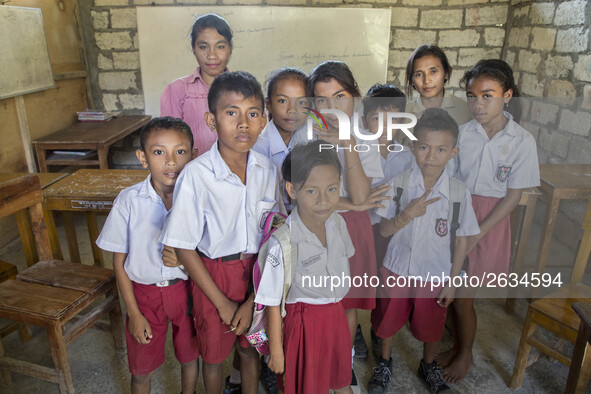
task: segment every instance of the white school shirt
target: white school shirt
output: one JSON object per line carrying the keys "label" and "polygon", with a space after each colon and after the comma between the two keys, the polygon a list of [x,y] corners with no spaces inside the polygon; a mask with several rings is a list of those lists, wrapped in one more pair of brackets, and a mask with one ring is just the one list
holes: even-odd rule
{"label": "white school shirt", "polygon": [[164,246],[159,240],[168,212],[161,198],[156,192],[151,183],[151,173],[144,181],[122,190],[116,199],[96,243],[103,250],[120,253],[128,253],[123,267],[131,281],[142,284],[154,284],[166,280],[180,279],[187,280],[187,275],[177,267],[172,268],[164,265],[161,254]]}
{"label": "white school shirt", "polygon": [[[377,140],[373,140],[363,141],[356,136],[351,129],[351,133],[356,141],[356,145],[368,145],[370,149],[366,151],[363,149],[358,152],[362,167],[365,173],[368,178],[382,178],[384,176],[381,163],[381,156],[378,147],[372,144],[378,144]],[[342,170],[341,174],[342,180],[340,190],[340,197],[349,198],[346,172],[345,153],[344,149],[339,147],[337,152],[342,166]],[[292,145],[306,144],[312,141],[307,139],[307,128],[304,127],[296,131],[296,132],[292,138]],[[361,134],[374,135],[360,126],[359,131]],[[353,118],[350,119],[352,129],[353,125]],[[315,135],[313,139],[317,139]]]}
{"label": "white school shirt", "polygon": [[290,140],[289,144],[286,146],[277,128],[272,119],[262,131],[252,149],[271,159],[280,172],[281,172],[282,165],[285,158],[292,148],[292,140]]}
{"label": "white school shirt", "polygon": [[[400,172],[410,169],[412,164],[414,161],[414,157],[407,146],[401,145],[397,145],[395,148],[398,149],[402,146],[402,150],[398,152],[389,152],[385,159],[381,154],[380,157],[381,163],[384,175],[382,178],[373,178],[371,187],[372,189],[384,184]],[[370,220],[372,225],[379,223],[381,221],[381,217],[375,213],[377,208],[369,210]],[[395,138],[392,144],[399,144]]]}
{"label": "white school shirt", "polygon": [[[443,98],[440,108],[446,110],[449,114],[456,122],[459,125],[469,122],[472,118],[472,116],[467,105],[467,102],[458,97],[452,95],[448,93],[446,93]],[[419,96],[408,102],[406,107],[405,112],[414,114],[418,119],[424,112],[426,108],[424,106],[420,97]]]}
{"label": "white school shirt", "polygon": [[[290,232],[292,251],[296,248],[298,260],[294,278],[286,299],[287,304],[301,302],[318,305],[338,302],[343,299],[349,290],[348,283],[331,289],[331,282],[329,278],[325,285],[321,278],[330,277],[340,278],[349,276],[349,258],[354,255],[355,250],[347,230],[346,224],[340,215],[333,213],[325,223],[327,242],[327,247],[323,246],[317,236],[306,227],[298,215],[296,206],[285,223],[290,226]],[[284,285],[284,269],[281,246],[275,237],[270,237],[268,255],[255,299],[256,303],[271,306],[277,306],[281,304]],[[312,278],[304,288],[303,277],[308,275]],[[316,283],[321,286],[314,286],[313,278],[317,279]]]}
{"label": "white school shirt", "polygon": [[514,121],[512,115],[506,112],[505,116],[510,119],[505,128],[490,139],[481,125],[475,119],[461,126],[458,141],[459,152],[454,161],[451,168],[455,168],[455,177],[466,183],[472,194],[489,197],[504,198],[507,192],[507,188],[518,189],[540,186],[539,164],[535,139],[531,134]]}
{"label": "white school shirt", "polygon": [[[449,275],[452,266],[448,217],[449,211],[449,175],[445,168],[426,200],[441,197],[438,201],[427,206],[425,215],[413,219],[410,223],[393,235],[389,243],[383,265],[389,270],[401,276],[419,276],[428,281],[434,276]],[[470,192],[467,188],[459,221],[460,225],[455,236],[467,236],[479,234],[480,229],[472,206]],[[400,202],[403,208],[413,199],[421,197],[425,192],[423,177],[419,167],[413,162],[406,201]],[[396,211],[396,202],[391,198],[384,202],[385,208],[381,208],[376,211],[381,217],[392,220]],[[386,193],[393,198],[395,192],[392,188]],[[393,179],[389,183],[393,187]]]}
{"label": "white school shirt", "polygon": [[210,150],[187,164],[182,171],[175,186],[172,208],[163,230],[161,240],[162,244],[184,249],[198,249],[212,259],[239,253],[257,253],[262,239],[264,221],[268,212],[277,211],[285,212],[278,189],[279,179],[277,169],[269,159],[257,152],[250,150],[247,163],[246,185],[232,172],[219,153],[218,145],[214,144]]}

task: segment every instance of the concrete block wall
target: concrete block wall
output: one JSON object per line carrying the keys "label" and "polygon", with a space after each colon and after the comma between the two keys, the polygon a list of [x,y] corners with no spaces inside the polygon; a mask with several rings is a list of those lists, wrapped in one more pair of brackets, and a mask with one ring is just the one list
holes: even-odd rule
{"label": "concrete block wall", "polygon": [[[521,124],[536,136],[540,163],[566,163],[591,164],[591,36],[590,32],[591,14],[591,2],[584,0],[558,1],[534,1],[512,0],[509,10],[503,58],[513,67],[522,95],[537,98],[528,102]],[[581,221],[586,209],[586,202],[580,201],[565,202],[561,203],[554,234],[558,241],[575,251],[582,234]],[[544,203],[540,205],[535,219],[542,224]]]}
{"label": "concrete block wall", "polygon": [[93,97],[98,106],[106,110],[123,110],[127,113],[141,113],[143,109],[143,100],[139,62],[136,11],[136,6],[164,6],[225,5],[231,6],[252,5],[322,7],[343,7],[392,8],[392,24],[388,76],[387,81],[402,86],[404,82],[404,70],[409,56],[415,47],[424,43],[436,43],[445,49],[454,70],[449,87],[459,95],[463,96],[458,87],[458,82],[464,70],[483,57],[500,57],[505,39],[505,27],[510,7],[509,0],[302,0],[289,1],[284,0],[95,0],[80,4],[88,56]]}

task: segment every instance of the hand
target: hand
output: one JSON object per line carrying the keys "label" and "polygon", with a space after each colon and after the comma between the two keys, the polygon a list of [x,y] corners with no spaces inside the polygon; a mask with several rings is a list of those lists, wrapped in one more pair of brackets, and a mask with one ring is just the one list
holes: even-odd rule
{"label": "hand", "polygon": [[270,370],[275,373],[277,374],[281,374],[284,372],[285,364],[285,360],[283,351],[280,351],[282,352],[276,354],[272,353],[271,354],[269,360],[267,364]]}
{"label": "hand", "polygon": [[450,284],[448,284],[443,287],[440,292],[437,300],[437,304],[442,307],[446,308],[453,302],[455,295],[455,287],[454,287]]}
{"label": "hand", "polygon": [[147,344],[151,342],[152,336],[152,331],[150,325],[142,314],[138,313],[137,315],[128,315],[129,318],[128,329],[131,335],[135,338],[138,343],[143,344]]}
{"label": "hand", "polygon": [[218,313],[220,317],[224,323],[232,328],[231,323],[234,316],[238,308],[238,303],[230,300],[226,298],[226,302],[221,306],[217,308]]}
{"label": "hand", "polygon": [[420,198],[416,198],[410,201],[406,208],[402,211],[401,215],[402,219],[409,222],[413,219],[417,217],[423,216],[426,212],[426,207],[431,204],[436,202],[436,201],[440,200],[440,196],[429,200],[425,200],[431,191],[429,188]]}
{"label": "hand", "polygon": [[251,295],[243,304],[241,304],[238,308],[233,318],[231,323],[231,327],[235,329],[234,333],[238,336],[244,334],[250,327],[252,323],[252,319],[254,306],[254,299]]}
{"label": "hand", "polygon": [[476,235],[468,236],[467,239],[466,253],[470,252],[470,250],[474,248],[481,238],[480,234],[478,234]]}
{"label": "hand", "polygon": [[176,255],[175,249],[173,247],[167,246],[165,245],[163,250],[162,253],[162,260],[164,265],[168,267],[174,268],[175,267],[179,267],[180,265],[179,261]]}
{"label": "hand", "polygon": [[377,208],[385,208],[380,202],[391,198],[382,194],[391,188],[388,184],[384,184],[372,189],[366,200],[361,204],[355,205],[355,211],[366,211],[370,209]]}

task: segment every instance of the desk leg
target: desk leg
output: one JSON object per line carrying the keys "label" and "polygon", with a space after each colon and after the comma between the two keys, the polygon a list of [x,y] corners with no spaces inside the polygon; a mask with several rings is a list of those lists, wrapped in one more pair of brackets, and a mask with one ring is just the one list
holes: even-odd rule
{"label": "desk leg", "polygon": [[[10,385],[12,382],[10,369],[7,367],[0,367],[0,384],[5,385]],[[4,350],[1,341],[0,342],[0,358],[1,360],[3,356],[4,358]]]}
{"label": "desk leg", "polygon": [[59,260],[63,260],[63,256],[60,243],[59,236],[58,237],[56,226],[54,221],[53,212],[48,210],[44,208],[43,212],[50,241],[52,252],[54,258]]}
{"label": "desk leg", "polygon": [[96,218],[96,213],[89,210],[86,214],[87,223],[93,256],[94,258],[95,266],[105,267],[102,251],[96,244],[97,239],[99,234],[97,221]]}
{"label": "desk leg", "polygon": [[63,212],[62,216],[64,223],[64,227],[66,235],[69,253],[71,262],[75,262],[80,263],[81,261],[80,255],[78,247],[78,243],[75,226],[73,218],[73,214],[70,212]]}
{"label": "desk leg", "polygon": [[42,172],[48,172],[48,170],[46,160],[46,150],[41,147],[37,145],[35,145],[38,163],[39,165],[39,171]]}
{"label": "desk leg", "polygon": [[27,266],[29,267],[38,262],[39,259],[33,234],[32,229],[29,218],[28,209],[24,209],[20,210],[16,213],[18,227],[24,254],[27,262]]}
{"label": "desk leg", "polygon": [[97,150],[99,162],[99,167],[101,170],[109,168],[108,163],[108,147],[99,147]]}
{"label": "desk leg", "polygon": [[543,230],[538,252],[537,259],[536,272],[544,274],[548,255],[551,244],[554,228],[558,211],[559,203],[560,200],[553,195],[548,195],[545,218]]}
{"label": "desk leg", "polygon": [[587,342],[591,335],[591,329],[582,321],[581,321],[572,357],[567,381],[564,393],[585,393],[589,377],[589,370],[591,358],[591,353],[589,344]]}

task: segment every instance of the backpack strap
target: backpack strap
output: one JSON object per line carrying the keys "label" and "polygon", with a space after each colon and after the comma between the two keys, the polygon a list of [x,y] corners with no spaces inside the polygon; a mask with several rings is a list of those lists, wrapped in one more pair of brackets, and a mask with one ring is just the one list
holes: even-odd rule
{"label": "backpack strap", "polygon": [[448,223],[450,223],[450,250],[452,263],[454,257],[456,234],[457,230],[460,226],[459,219],[465,198],[466,189],[466,185],[462,182],[453,177],[449,177],[449,202]]}
{"label": "backpack strap", "polygon": [[284,287],[282,295],[281,308],[281,316],[285,317],[286,313],[285,306],[287,296],[294,279],[297,266],[297,247],[292,249],[290,233],[290,229],[288,225],[283,225],[274,232],[273,235],[279,242],[282,250],[283,263],[284,269]]}
{"label": "backpack strap", "polygon": [[395,194],[393,199],[396,203],[396,208],[395,215],[397,215],[401,212],[402,208],[402,201],[406,202],[407,198],[408,190],[410,181],[411,169],[404,171],[399,173],[394,176],[393,181],[393,187]]}

